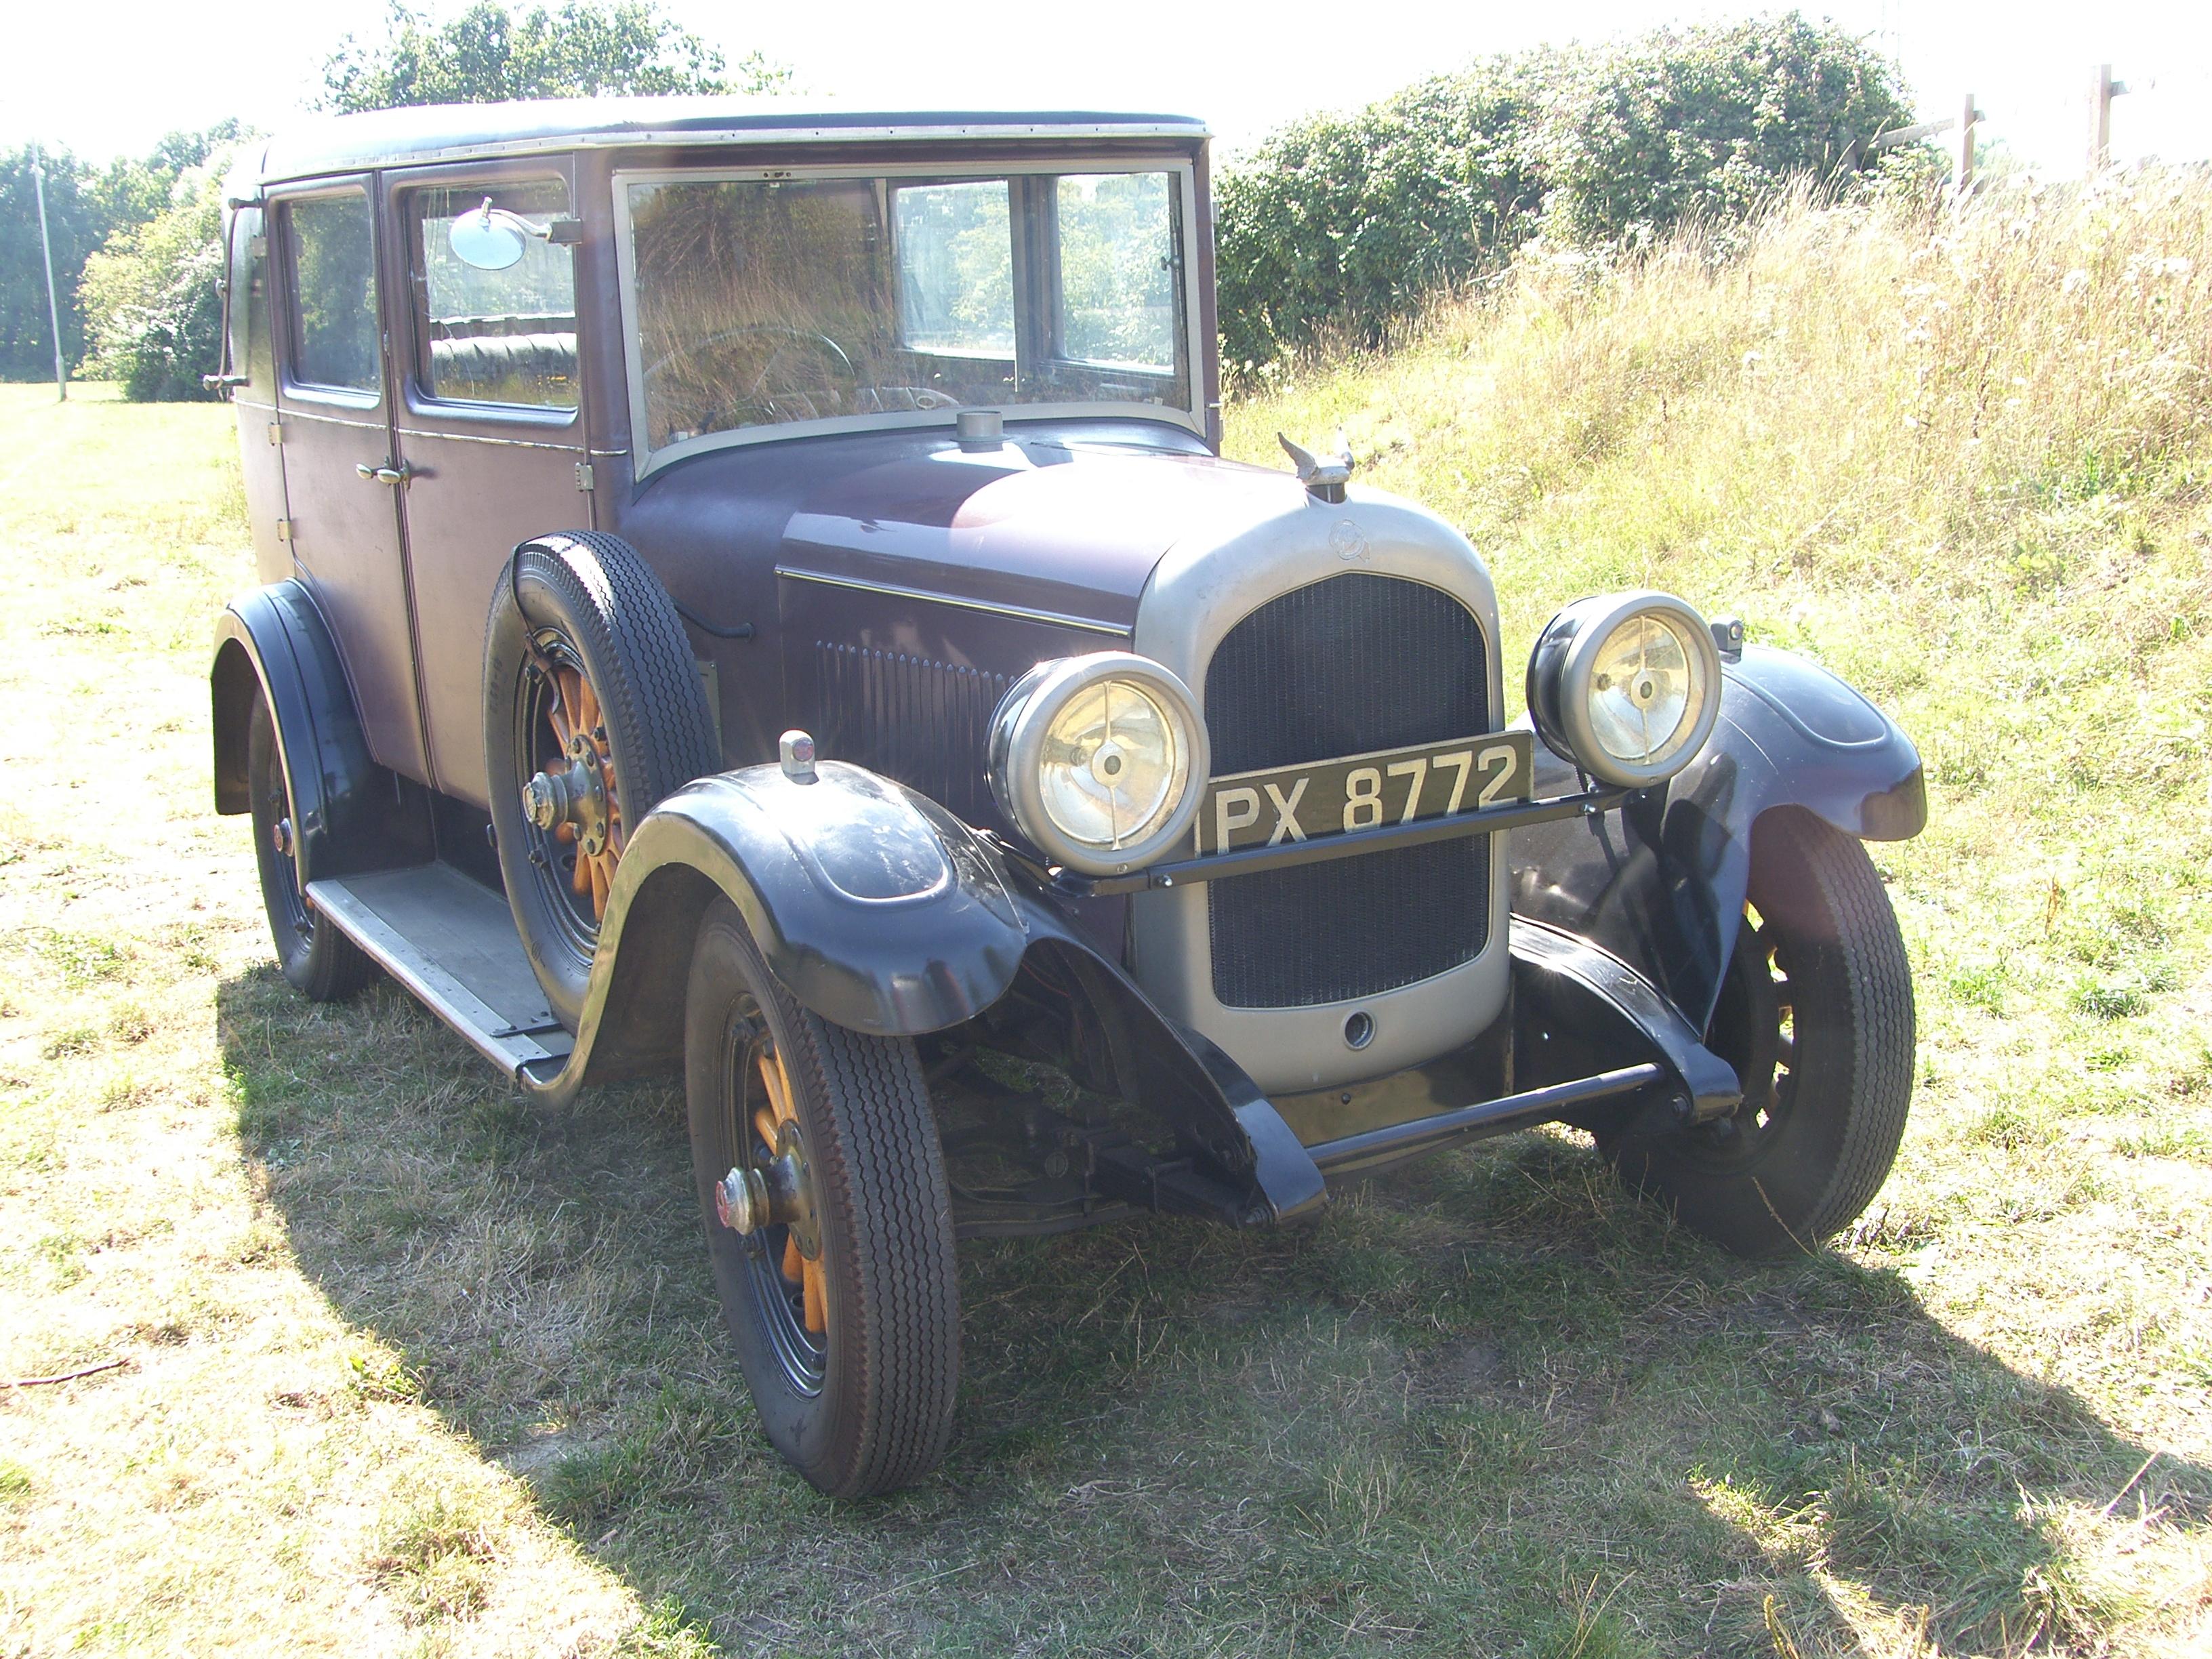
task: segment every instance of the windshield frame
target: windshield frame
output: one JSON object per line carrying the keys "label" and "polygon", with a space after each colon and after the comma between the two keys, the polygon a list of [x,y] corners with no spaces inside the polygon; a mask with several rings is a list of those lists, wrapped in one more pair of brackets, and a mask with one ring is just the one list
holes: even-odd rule
{"label": "windshield frame", "polygon": [[912,161],[838,162],[781,167],[702,165],[617,169],[611,174],[617,270],[634,476],[639,481],[677,461],[709,450],[853,432],[933,427],[952,430],[957,410],[883,412],[752,426],[702,434],[654,450],[649,447],[630,197],[631,186],[669,184],[775,183],[798,181],[944,180],[1119,173],[1166,173],[1174,183],[1181,229],[1179,288],[1186,335],[1188,404],[1091,401],[1060,404],[1009,403],[995,406],[1006,422],[1113,416],[1169,424],[1205,437],[1207,361],[1202,330],[1206,308],[1197,290],[1202,269],[1194,161],[1187,152],[1137,156],[1076,150],[1065,155],[969,161],[950,158]]}

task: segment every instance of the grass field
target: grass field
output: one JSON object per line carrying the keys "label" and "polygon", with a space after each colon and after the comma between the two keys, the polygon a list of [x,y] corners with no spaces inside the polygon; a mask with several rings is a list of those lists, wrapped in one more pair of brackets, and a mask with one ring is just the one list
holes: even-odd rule
{"label": "grass field", "polygon": [[967,1375],[958,1443],[940,1475],[889,1501],[835,1506],[787,1475],[760,1436],[716,1325],[672,1088],[599,1091],[564,1114],[525,1109],[456,1039],[387,986],[339,1010],[302,1005],[273,972],[242,825],[210,814],[204,656],[214,611],[249,575],[227,412],[0,388],[0,538],[14,585],[0,627],[0,1382],[123,1362],[76,1381],[0,1391],[0,1653],[1472,1655],[2185,1654],[2212,1645],[2212,799],[2206,788],[2212,700],[2212,236],[2204,196],[2145,191],[1935,240],[1895,219],[1787,215],[1719,275],[1685,252],[1625,273],[1546,266],[1382,360],[1310,372],[1231,412],[1237,453],[1346,426],[1375,481],[1427,500],[1492,556],[1515,642],[1571,593],[1652,580],[1837,665],[1902,717],[1929,757],[1936,820],[1921,841],[1878,849],[1917,966],[1923,1051],[1914,1121],[1890,1187],[1833,1253],[1750,1268],[1625,1199],[1577,1137],[1534,1133],[1447,1157],[1344,1196],[1315,1231],[1239,1236],[1174,1222],[963,1249]]}

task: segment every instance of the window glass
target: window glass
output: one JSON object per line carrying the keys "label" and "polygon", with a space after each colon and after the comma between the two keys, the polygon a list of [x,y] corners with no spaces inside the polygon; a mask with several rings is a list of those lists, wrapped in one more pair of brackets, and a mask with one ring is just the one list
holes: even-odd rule
{"label": "window glass", "polygon": [[471,268],[453,254],[449,237],[457,217],[480,211],[486,200],[537,225],[567,214],[567,187],[558,180],[483,187],[459,186],[416,191],[408,198],[418,351],[416,372],[424,391],[436,398],[564,410],[576,407],[577,353],[573,249],[534,238],[526,241],[521,259],[502,270]]}
{"label": "window glass", "polygon": [[981,179],[734,179],[691,175],[623,184],[630,238],[634,362],[647,450],[660,450],[709,434],[783,423],[949,411],[963,406],[1160,407],[1195,414],[1180,246],[1178,175],[1164,171],[1133,175],[1001,174]]}
{"label": "window glass", "polygon": [[305,384],[374,393],[380,391],[377,306],[370,209],[365,193],[352,192],[294,203],[289,210],[294,282],[294,378]]}
{"label": "window glass", "polygon": [[1009,186],[1004,179],[901,188],[893,194],[902,342],[915,349],[1010,358],[1015,355],[1013,268]]}
{"label": "window glass", "polygon": [[1175,301],[1176,233],[1169,175],[1152,173],[1060,177],[1057,193],[1062,351],[1075,361],[1172,371],[1178,332]]}

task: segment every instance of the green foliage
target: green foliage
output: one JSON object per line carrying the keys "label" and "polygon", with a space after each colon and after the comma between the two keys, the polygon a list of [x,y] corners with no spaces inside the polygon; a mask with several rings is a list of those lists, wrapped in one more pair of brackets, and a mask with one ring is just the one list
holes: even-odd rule
{"label": "green foliage", "polygon": [[1911,112],[1894,69],[1842,29],[1790,13],[1735,24],[1655,33],[1613,47],[1503,57],[1418,85],[1355,114],[1311,116],[1282,130],[1219,181],[1217,234],[1222,344],[1231,374],[1244,375],[1280,356],[1328,340],[1374,347],[1431,292],[1498,268],[1531,236],[1581,246],[1642,240],[1685,220],[1736,216],[1800,178],[1832,182],[1857,139],[1906,124]]}
{"label": "green foliage", "polygon": [[[144,159],[120,159],[101,170],[64,151],[44,154],[44,188],[64,359],[72,370],[85,360],[88,342],[79,290],[87,260],[114,234],[143,225],[172,210],[180,178],[205,165],[218,149],[243,137],[243,125],[231,118],[204,131],[171,133]],[[53,347],[32,167],[33,153],[27,148],[0,154],[0,380],[48,379],[53,369]]]}
{"label": "green foliage", "polygon": [[209,166],[179,179],[175,203],[147,223],[119,228],[86,263],[79,295],[96,374],[120,381],[131,401],[179,401],[211,396],[200,380],[219,368],[222,325],[221,170]]}
{"label": "green foliage", "polygon": [[1225,171],[1217,188],[1217,265],[1224,357],[1234,373],[1316,342],[1332,322],[1343,325],[1360,344],[1379,344],[1385,323],[1405,313],[1426,290],[1468,274],[1529,233],[1542,207],[1542,184],[1528,141],[1539,125],[1547,84],[1562,75],[1567,60],[1548,53],[1492,60],[1459,75],[1427,81],[1353,115],[1311,116],[1274,134],[1249,163]]}
{"label": "green foliage", "polygon": [[720,52],[662,14],[656,0],[568,0],[554,11],[539,5],[517,13],[498,0],[480,0],[444,22],[392,0],[383,39],[366,42],[349,35],[325,64],[323,106],[344,112],[407,106],[544,98],[776,91],[790,74],[753,52],[732,67]]}
{"label": "green foliage", "polygon": [[1547,233],[1572,242],[1605,241],[1662,230],[1686,218],[1739,215],[1772,197],[1787,179],[1830,179],[1854,140],[1910,124],[1911,110],[1893,67],[1836,24],[1814,24],[1795,12],[1723,26],[1655,32],[1593,62],[1595,72],[1576,79],[1544,136],[1551,196]]}

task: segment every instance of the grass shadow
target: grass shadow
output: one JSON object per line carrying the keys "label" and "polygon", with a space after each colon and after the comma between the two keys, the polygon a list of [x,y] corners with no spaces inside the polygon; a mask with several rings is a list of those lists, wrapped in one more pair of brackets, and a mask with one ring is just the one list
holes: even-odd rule
{"label": "grass shadow", "polygon": [[1438,1159],[1344,1195],[1316,1230],[1242,1235],[1178,1221],[963,1248],[965,1372],[959,1441],[943,1472],[915,1491],[860,1507],[824,1501],[786,1471],[761,1436],[721,1334],[690,1196],[680,1091],[671,1084],[599,1090],[559,1113],[526,1105],[404,994],[384,983],[345,1008],[310,1007],[267,969],[224,982],[217,1012],[245,1158],[259,1166],[301,1269],[396,1358],[396,1379],[530,1486],[538,1505],[654,1603],[735,1650],[1144,1653],[1273,1649],[1612,1654],[1869,1651],[1915,1629],[1950,1651],[2014,1652],[2085,1641],[2132,1606],[2100,1534],[2135,1525],[2148,1541],[2204,1519],[2212,1474],[2136,1445],[2069,1393],[2023,1376],[1930,1318],[1904,1279],[1832,1255],[1755,1267],[1724,1258],[1620,1195],[1592,1152],[1559,1136],[1528,1134]]}

